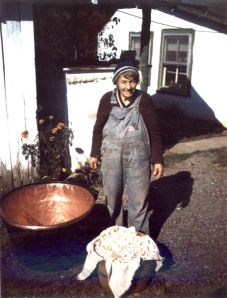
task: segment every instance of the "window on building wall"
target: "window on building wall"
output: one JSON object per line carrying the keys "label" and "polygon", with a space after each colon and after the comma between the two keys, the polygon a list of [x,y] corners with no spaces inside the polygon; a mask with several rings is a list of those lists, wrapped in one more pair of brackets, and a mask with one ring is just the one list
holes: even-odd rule
{"label": "window on building wall", "polygon": [[[135,51],[135,58],[138,62],[140,58],[141,38],[141,32],[129,32],[129,50]],[[153,40],[153,32],[150,32],[150,37],[149,50],[148,65],[151,65],[152,54]]]}
{"label": "window on building wall", "polygon": [[192,51],[194,36],[193,30],[189,29],[167,29],[162,31],[161,48],[160,66],[159,77],[159,91],[164,92],[182,95],[189,96],[190,94],[190,86],[192,63]]}

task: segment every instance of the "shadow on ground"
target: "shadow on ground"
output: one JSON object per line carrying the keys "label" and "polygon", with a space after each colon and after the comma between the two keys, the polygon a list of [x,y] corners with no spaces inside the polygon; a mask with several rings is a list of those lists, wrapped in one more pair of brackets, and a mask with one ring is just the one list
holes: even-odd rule
{"label": "shadow on ground", "polygon": [[180,110],[176,107],[170,107],[172,108],[161,109],[157,109],[158,116],[164,150],[170,148],[179,142],[183,140],[200,138],[217,134],[219,134],[225,130],[221,123],[215,119],[212,121],[208,121],[200,119],[192,118],[187,116]]}
{"label": "shadow on ground", "polygon": [[[103,230],[111,225],[111,223],[106,205],[96,203],[91,213],[82,222],[56,230],[38,232],[21,230],[16,229],[7,226],[7,234],[9,238],[9,244],[4,247],[2,253],[2,262],[3,286],[7,285],[8,281],[13,282],[16,290],[21,284],[23,290],[29,284],[33,285],[32,292],[37,290],[38,284],[52,284],[54,288],[74,285],[77,286],[78,296],[80,291],[86,294],[87,288],[90,292],[90,285],[93,284],[92,289],[97,294],[100,290],[97,267],[87,280],[80,282],[76,281],[76,276],[81,270],[87,255],[86,246],[90,241],[100,234]],[[163,177],[157,181],[153,181],[150,186],[150,207],[153,211],[150,220],[151,232],[151,236],[156,239],[164,223],[180,203],[182,207],[186,207],[189,203],[192,190],[193,180],[189,172],[184,171],[168,177]],[[156,241],[161,255],[165,258],[161,271],[168,271],[175,263],[171,252],[165,244]],[[10,284],[5,290],[10,289]],[[127,217],[127,210],[125,214]]]}
{"label": "shadow on ground", "polygon": [[61,275],[66,280],[73,278],[81,270],[87,255],[86,246],[92,239],[99,235],[101,231],[109,226],[110,222],[105,204],[95,204],[94,208],[88,217],[79,223],[59,229],[46,231],[37,231],[21,230],[4,224],[5,229],[5,233],[9,241],[8,245],[2,248],[2,273],[12,280],[27,281],[38,281],[43,282],[52,280],[54,282],[58,281]]}
{"label": "shadow on ground", "polygon": [[163,177],[158,180],[151,182],[150,186],[149,201],[152,212],[150,219],[150,235],[153,239],[157,239],[163,225],[168,218],[173,212],[177,208],[183,208],[187,207],[190,201],[190,197],[192,193],[193,182],[194,180],[191,176],[190,172],[182,171],[174,175]]}
{"label": "shadow on ground", "polygon": [[189,81],[190,88],[189,88],[187,96],[185,96],[171,92],[160,92],[158,91],[154,94],[152,96],[157,112],[158,119],[161,131],[162,138],[165,149],[169,148],[184,139],[200,138],[207,135],[216,134],[223,132],[225,128],[216,117],[214,110],[207,104],[207,99],[202,97]]}
{"label": "shadow on ground", "polygon": [[[70,226],[55,230],[45,231],[31,231],[21,230],[7,226],[6,233],[9,239],[9,244],[3,248],[2,265],[2,272],[6,278],[18,282],[52,282],[55,284],[70,284],[81,270],[87,255],[86,246],[90,241],[100,234],[103,230],[111,225],[111,223],[106,205],[96,203],[91,213],[83,220],[79,223]],[[183,171],[171,176],[163,177],[156,181],[151,182],[150,189],[150,207],[152,214],[150,220],[150,235],[153,239],[157,239],[163,225],[167,219],[179,205],[183,208],[189,204],[190,196],[192,192],[193,180],[189,172]],[[157,243],[161,254],[165,259],[162,269],[164,271],[168,270],[174,263],[172,254],[168,247],[158,241]],[[95,270],[89,278],[97,277],[97,270]],[[125,214],[127,218],[127,210]]]}
{"label": "shadow on ground", "polygon": [[[37,283],[50,282],[59,285],[75,283],[76,276],[81,270],[87,255],[86,249],[86,245],[106,228],[110,226],[111,224],[107,209],[105,204],[96,204],[93,210],[87,218],[79,223],[61,229],[48,231],[30,231],[20,230],[7,226],[7,234],[9,238],[9,245],[3,248],[2,265],[2,272],[5,278],[12,281],[26,283],[30,282]],[[168,270],[174,264],[171,252],[166,245],[157,242],[161,255],[166,259],[161,270]],[[87,279],[97,278],[97,268]]]}

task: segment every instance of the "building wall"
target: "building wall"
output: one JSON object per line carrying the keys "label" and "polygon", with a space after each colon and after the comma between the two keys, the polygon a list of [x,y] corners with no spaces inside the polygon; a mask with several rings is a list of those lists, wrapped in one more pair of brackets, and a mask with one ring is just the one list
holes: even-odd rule
{"label": "building wall", "polygon": [[[227,116],[225,109],[227,97],[225,87],[225,83],[226,79],[225,70],[227,66],[227,59],[225,59],[227,48],[227,37],[225,34],[216,32],[209,29],[183,20],[152,9],[151,20],[151,25],[150,30],[154,32],[153,39],[152,65],[151,72],[151,79],[148,91],[151,95],[155,95],[154,97],[156,105],[160,107],[165,107],[171,103],[175,103],[188,115],[197,118],[212,120],[215,118],[227,128]],[[162,94],[157,94],[160,56],[161,36],[162,29],[174,28],[174,27],[191,29],[195,30],[195,36],[193,52],[192,79],[191,77],[192,91],[191,97],[183,98],[177,96]],[[142,15],[140,10],[134,9],[128,9],[126,10],[119,10],[128,13],[126,14],[118,11],[116,14],[121,20],[116,30],[116,45],[119,53],[123,50],[127,50],[129,42],[129,31],[141,32],[141,19]]]}
{"label": "building wall", "polygon": [[[96,114],[100,99],[104,93],[109,91],[113,88],[112,79],[112,75],[113,67],[108,69],[104,68],[95,68],[85,71],[81,68],[75,68],[68,71],[66,68],[65,72],[67,88],[68,112],[69,122],[74,132],[74,136],[73,145],[70,149],[71,160],[72,164],[72,170],[78,167],[78,162],[84,162],[90,155],[93,128],[96,117]],[[78,147],[84,150],[84,155],[78,154],[74,149]]]}
{"label": "building wall", "polygon": [[28,130],[31,138],[36,134],[36,88],[34,50],[33,26],[32,17],[32,10],[30,6],[26,5],[21,5],[9,4],[2,7],[2,20],[0,30],[1,30],[0,51],[0,124],[1,130],[0,163],[0,174],[2,183],[9,183],[9,188],[15,187],[21,185],[27,178],[22,168],[27,168],[27,164],[21,154],[21,133],[24,129]]}
{"label": "building wall", "polygon": [[227,47],[227,36],[223,34],[201,32],[197,32],[195,37],[193,69],[192,80],[192,84],[196,91],[197,89],[200,95],[208,105],[214,112],[217,119],[227,128],[227,115],[225,111],[227,106],[226,104],[227,100],[226,85],[226,76],[225,71],[227,68],[227,61],[226,57]]}
{"label": "building wall", "polygon": [[[193,119],[202,119],[227,126],[227,115],[225,112],[226,101],[225,82],[226,77],[224,72],[227,67],[227,61],[224,56],[227,51],[227,36],[208,29],[165,14],[153,9],[151,16],[152,20],[150,30],[154,32],[151,75],[150,85],[148,91],[153,97],[155,104],[158,108],[163,109],[174,106],[182,110],[185,115],[193,118],[188,120],[190,126],[193,126]],[[108,75],[102,70],[94,72],[83,71],[76,69],[72,69],[66,75],[69,118],[75,133],[74,145],[71,149],[72,164],[74,168],[79,160],[85,160],[90,154],[92,134],[92,130],[96,117],[96,113],[101,95],[114,88],[111,79],[111,68]],[[190,97],[184,97],[160,93],[157,93],[158,83],[160,52],[161,30],[175,27],[195,29],[195,38],[193,51],[192,82],[192,91]],[[136,9],[129,9],[116,12],[114,16],[120,17],[120,22],[112,30],[114,36],[118,59],[122,51],[128,50],[129,42],[129,31],[136,32],[140,32],[141,28],[142,18],[141,11]],[[75,147],[82,147],[85,155],[81,156],[75,153]],[[107,76],[105,81],[99,78]],[[177,127],[173,127],[174,134]],[[93,80],[89,81],[92,76]],[[71,79],[74,83],[70,83]],[[186,131],[188,127],[186,124]]]}

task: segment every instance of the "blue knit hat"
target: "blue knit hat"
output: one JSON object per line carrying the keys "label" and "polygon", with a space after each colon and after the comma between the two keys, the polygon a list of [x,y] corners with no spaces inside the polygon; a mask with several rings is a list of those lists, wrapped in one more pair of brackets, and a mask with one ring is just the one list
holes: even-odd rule
{"label": "blue knit hat", "polygon": [[131,62],[127,62],[123,61],[125,62],[119,62],[116,66],[113,73],[113,76],[112,80],[113,84],[116,84],[116,81],[119,76],[123,73],[127,71],[131,71],[135,73],[137,76],[139,80],[139,73],[138,69],[135,64],[134,64]]}

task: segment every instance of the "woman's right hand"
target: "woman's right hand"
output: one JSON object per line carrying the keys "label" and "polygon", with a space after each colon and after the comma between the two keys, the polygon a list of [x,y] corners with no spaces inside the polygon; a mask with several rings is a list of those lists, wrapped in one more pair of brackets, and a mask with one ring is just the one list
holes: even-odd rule
{"label": "woman's right hand", "polygon": [[98,159],[94,157],[90,157],[89,160],[89,166],[93,169],[97,169]]}

